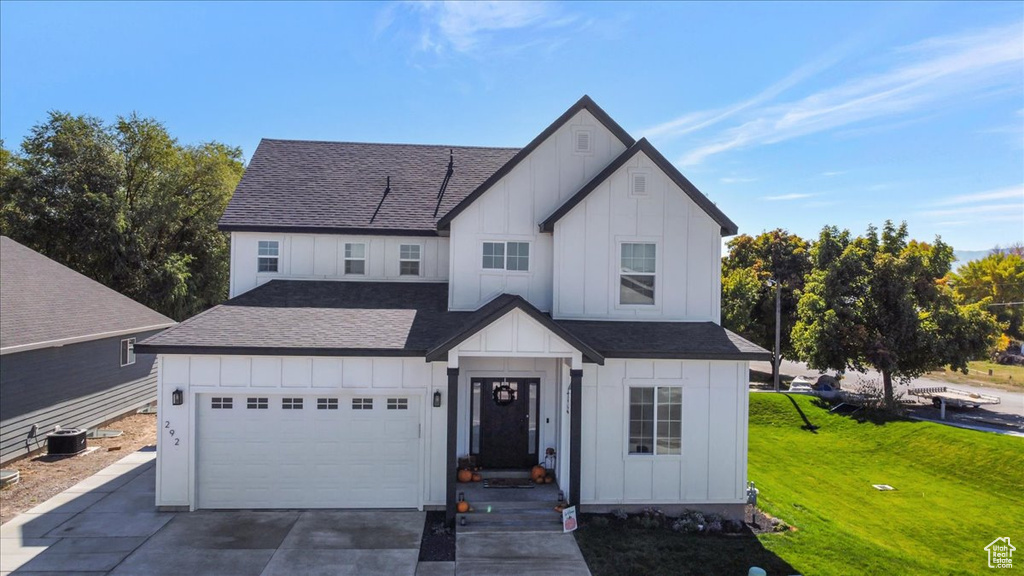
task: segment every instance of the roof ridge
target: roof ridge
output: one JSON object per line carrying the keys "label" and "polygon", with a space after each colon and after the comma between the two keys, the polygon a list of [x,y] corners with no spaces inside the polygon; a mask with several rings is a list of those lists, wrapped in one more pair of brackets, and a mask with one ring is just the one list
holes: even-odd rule
{"label": "roof ridge", "polygon": [[288,139],[290,138],[261,138],[261,141],[320,144],[340,144],[355,145],[378,146],[401,147],[442,148],[467,149],[498,150],[520,150],[520,147],[485,146],[477,145],[435,144],[390,142],[367,142],[336,140]]}

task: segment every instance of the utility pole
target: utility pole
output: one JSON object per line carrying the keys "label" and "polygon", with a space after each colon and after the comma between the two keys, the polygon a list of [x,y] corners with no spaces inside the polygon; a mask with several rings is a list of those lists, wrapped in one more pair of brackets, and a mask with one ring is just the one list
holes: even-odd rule
{"label": "utility pole", "polygon": [[769,279],[769,285],[774,285],[775,289],[775,335],[773,377],[774,383],[774,392],[780,392],[780,364],[781,316],[781,283],[774,279]]}

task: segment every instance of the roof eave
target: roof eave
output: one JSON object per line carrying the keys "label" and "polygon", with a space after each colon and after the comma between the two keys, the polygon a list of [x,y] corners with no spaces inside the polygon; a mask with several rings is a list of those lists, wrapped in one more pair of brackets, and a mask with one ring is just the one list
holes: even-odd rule
{"label": "roof eave", "polygon": [[269,347],[247,346],[215,346],[164,344],[136,344],[135,348],[136,354],[198,355],[236,355],[259,356],[338,356],[351,357],[355,356],[378,357],[424,357],[427,350],[395,349],[305,347]]}
{"label": "roof eave", "polygon": [[298,226],[284,225],[280,226],[243,224],[226,224],[220,223],[217,229],[223,232],[251,232],[274,233],[342,234],[361,235],[402,236],[423,236],[434,237],[442,235],[435,229],[401,229],[345,227],[311,226]]}

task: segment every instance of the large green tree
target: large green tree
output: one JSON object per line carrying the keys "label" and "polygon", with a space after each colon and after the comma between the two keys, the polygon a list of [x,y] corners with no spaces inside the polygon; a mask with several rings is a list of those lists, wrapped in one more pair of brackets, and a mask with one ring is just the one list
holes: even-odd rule
{"label": "large green tree", "polygon": [[872,226],[863,237],[852,238],[848,231],[830,227],[823,229],[811,252],[813,267],[798,303],[797,321],[793,331],[793,343],[797,354],[813,368],[863,371],[874,367],[882,376],[885,399],[890,406],[894,402],[893,381],[906,381],[943,366],[966,370],[968,361],[985,353],[999,334],[999,324],[983,305],[965,303],[943,280],[950,268],[953,258],[953,249],[938,238],[931,244],[907,240],[906,223],[896,226],[887,220],[880,236]]}
{"label": "large green tree", "polygon": [[184,319],[223,300],[228,292],[228,239],[215,226],[244,170],[240,149],[213,142],[196,145],[180,145],[159,122],[132,114],[109,125],[94,117],[52,112],[46,121],[34,127],[23,142],[19,154],[4,149],[0,158],[0,232],[175,319]]}
{"label": "large green tree", "polygon": [[754,236],[740,235],[728,242],[729,251],[722,264],[723,325],[767,349],[774,350],[776,293],[772,283],[776,281],[780,284],[781,317],[781,357],[795,357],[790,335],[795,319],[797,303],[805,278],[811,267],[808,242],[780,228]]}
{"label": "large green tree", "polygon": [[1012,247],[1006,250],[997,249],[983,259],[972,261],[960,266],[955,273],[950,274],[950,281],[956,292],[962,296],[966,302],[983,304],[995,314],[997,319],[1006,326],[1006,333],[1011,337],[1019,340],[1024,339],[1024,273],[1024,259],[1019,250]]}

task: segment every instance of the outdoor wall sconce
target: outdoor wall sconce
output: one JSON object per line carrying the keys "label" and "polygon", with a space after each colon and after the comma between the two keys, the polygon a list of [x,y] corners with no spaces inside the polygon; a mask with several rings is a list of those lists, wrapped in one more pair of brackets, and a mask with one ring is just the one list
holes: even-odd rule
{"label": "outdoor wall sconce", "polygon": [[437,408],[441,407],[442,399],[442,395],[440,390],[436,390],[433,394],[433,407]]}
{"label": "outdoor wall sconce", "polygon": [[181,389],[177,389],[172,392],[172,405],[178,406],[183,404],[184,398],[183,392]]}

